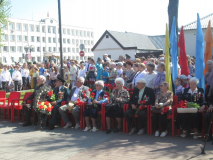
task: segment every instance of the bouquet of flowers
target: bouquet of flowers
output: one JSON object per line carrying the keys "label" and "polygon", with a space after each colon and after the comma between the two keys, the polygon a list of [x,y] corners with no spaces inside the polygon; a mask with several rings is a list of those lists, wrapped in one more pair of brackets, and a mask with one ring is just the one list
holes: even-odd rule
{"label": "bouquet of flowers", "polygon": [[80,101],[80,99],[78,99],[74,102],[72,102],[68,103],[68,107],[67,108],[69,112],[72,112],[72,109],[76,106],[80,106],[83,102]]}
{"label": "bouquet of flowers", "polygon": [[[95,99],[95,93],[91,92],[93,93],[90,93],[90,97],[92,101]],[[97,106],[97,104],[94,104],[95,109]]]}
{"label": "bouquet of flowers", "polygon": [[180,113],[197,113],[197,111],[200,107],[199,104],[193,102],[181,101],[180,100],[178,108],[179,107],[178,109],[177,107],[177,112]]}
{"label": "bouquet of flowers", "polygon": [[135,113],[135,115],[138,115],[139,111],[147,107],[142,104],[145,104],[147,102],[144,100],[140,100],[142,101],[139,101],[140,106],[138,107]]}
{"label": "bouquet of flowers", "polygon": [[107,92],[110,93],[111,93],[113,89],[114,89],[116,88],[111,85],[113,84],[104,84],[105,87]]}
{"label": "bouquet of flowers", "polygon": [[53,106],[47,101],[43,102],[39,102],[37,103],[37,107],[38,111],[39,111],[44,114],[51,115],[51,110],[52,112]]}
{"label": "bouquet of flowers", "polygon": [[53,90],[52,90],[47,93],[50,98],[50,100],[54,102],[56,99],[55,94],[53,94]]}

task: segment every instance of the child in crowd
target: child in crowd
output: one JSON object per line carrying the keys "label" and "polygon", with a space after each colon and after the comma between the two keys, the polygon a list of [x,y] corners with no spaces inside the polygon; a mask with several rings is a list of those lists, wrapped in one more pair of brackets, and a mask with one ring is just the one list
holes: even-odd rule
{"label": "child in crowd", "polygon": [[64,79],[66,82],[65,81],[65,86],[69,88],[70,84],[70,76],[69,67],[67,67],[69,66],[65,67]]}
{"label": "child in crowd", "polygon": [[180,101],[183,93],[184,91],[184,87],[181,86],[181,79],[180,78],[176,78],[175,81],[176,90],[175,88],[175,94],[178,98],[178,101]]}
{"label": "child in crowd", "polygon": [[123,63],[122,62],[118,62],[117,65],[117,78],[122,76],[123,72],[122,66],[123,68]]}
{"label": "child in crowd", "polygon": [[49,71],[50,70],[46,69],[43,76],[46,78],[48,76],[50,76]]}
{"label": "child in crowd", "polygon": [[180,77],[181,81],[181,85],[185,88],[188,88],[189,87],[188,83],[188,79],[185,75],[181,75]]}
{"label": "child in crowd", "polygon": [[45,71],[44,64],[40,64],[39,73],[39,75],[44,75]]}
{"label": "child in crowd", "polygon": [[51,86],[51,80],[49,78],[51,77],[48,75],[46,76],[46,80],[45,84]]}
{"label": "child in crowd", "polygon": [[106,67],[105,68],[101,75],[101,79],[105,82],[103,83],[107,83],[107,82],[109,75],[109,69],[110,68]]}

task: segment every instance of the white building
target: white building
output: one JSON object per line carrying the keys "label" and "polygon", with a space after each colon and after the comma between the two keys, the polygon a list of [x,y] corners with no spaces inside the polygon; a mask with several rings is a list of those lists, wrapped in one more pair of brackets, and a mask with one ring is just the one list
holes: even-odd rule
{"label": "white building", "polygon": [[[2,44],[5,46],[0,48],[0,62],[10,64],[18,61],[22,63],[27,60],[27,55],[24,48],[27,46],[34,46],[31,53],[31,57],[28,61],[35,62],[33,61],[39,62],[43,62],[49,58],[53,53],[58,59],[60,55],[59,30],[58,22],[52,18],[48,18],[37,21],[17,19],[10,18],[10,24],[4,27],[5,34],[3,37],[4,41]],[[69,59],[82,60],[86,60],[88,56],[93,57],[93,54],[91,50],[94,44],[94,30],[89,28],[78,27],[66,25],[62,25],[62,36],[63,58],[64,60]],[[80,43],[85,45],[84,53],[85,51],[85,56],[80,58],[79,54],[80,50],[79,47]]]}

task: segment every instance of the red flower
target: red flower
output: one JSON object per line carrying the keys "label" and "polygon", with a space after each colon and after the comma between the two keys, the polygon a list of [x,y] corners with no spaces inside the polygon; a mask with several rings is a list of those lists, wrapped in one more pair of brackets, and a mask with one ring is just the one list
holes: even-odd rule
{"label": "red flower", "polygon": [[125,89],[127,89],[127,87],[122,87]]}
{"label": "red flower", "polygon": [[91,92],[93,90],[90,88],[87,90]]}
{"label": "red flower", "polygon": [[167,113],[169,109],[169,107],[164,107],[161,113],[162,114]]}
{"label": "red flower", "polygon": [[80,102],[80,99],[78,97],[77,102]]}
{"label": "red flower", "polygon": [[139,104],[145,104],[147,102],[145,100],[141,100],[140,102],[139,100]]}
{"label": "red flower", "polygon": [[38,104],[41,104],[41,102],[38,102]]}
{"label": "red flower", "polygon": [[83,97],[84,98],[86,98],[86,94],[84,92]]}
{"label": "red flower", "polygon": [[52,108],[51,110],[51,107],[48,107],[46,110],[49,112],[51,112]]}
{"label": "red flower", "polygon": [[85,89],[84,93],[88,92],[86,91]]}
{"label": "red flower", "polygon": [[43,106],[41,104],[38,108],[42,110],[43,108]]}
{"label": "red flower", "polygon": [[47,101],[43,103],[45,104],[44,105],[48,106],[49,104],[49,102]]}
{"label": "red flower", "polygon": [[48,92],[48,94],[51,98],[53,94],[53,93],[52,89],[51,91]]}
{"label": "red flower", "polygon": [[96,93],[91,93],[90,96],[92,97],[93,96],[94,98],[95,94]]}
{"label": "red flower", "polygon": [[144,104],[143,106],[140,106],[139,109],[141,110],[145,108]]}
{"label": "red flower", "polygon": [[51,110],[52,109],[55,107],[51,106]]}

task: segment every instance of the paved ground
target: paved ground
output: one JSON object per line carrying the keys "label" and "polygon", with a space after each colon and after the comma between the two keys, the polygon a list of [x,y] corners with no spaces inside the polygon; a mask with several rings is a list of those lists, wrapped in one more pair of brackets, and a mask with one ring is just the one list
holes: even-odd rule
{"label": "paved ground", "polygon": [[7,160],[29,160],[33,159],[54,160],[68,160],[66,159],[75,160],[100,159],[129,159],[200,159],[213,159],[213,146],[208,142],[206,149],[207,155],[200,155],[200,147],[203,143],[201,139],[195,140],[190,136],[184,139],[179,137],[170,137],[171,134],[164,138],[156,137],[145,134],[141,136],[136,135],[128,136],[127,134],[119,133],[106,135],[105,132],[99,131],[95,133],[91,132],[84,132],[80,129],[76,130],[70,128],[65,130],[60,127],[52,131],[44,130],[35,131],[33,126],[27,127],[22,127],[20,122],[11,123],[8,121],[0,120],[0,159]]}

